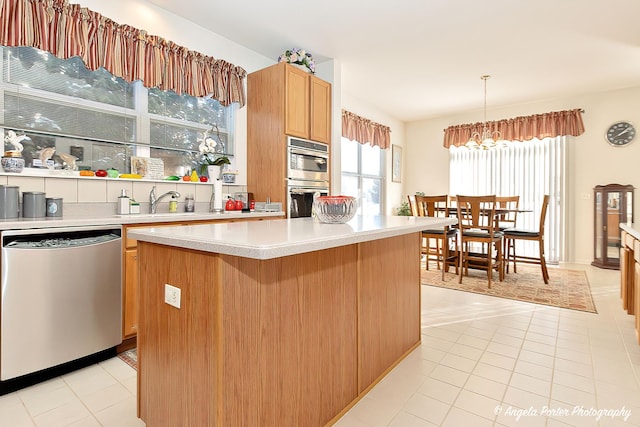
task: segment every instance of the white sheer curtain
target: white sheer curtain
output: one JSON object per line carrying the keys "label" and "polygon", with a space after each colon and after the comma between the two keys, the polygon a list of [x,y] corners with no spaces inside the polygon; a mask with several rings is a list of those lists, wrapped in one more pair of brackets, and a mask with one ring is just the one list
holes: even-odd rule
{"label": "white sheer curtain", "polygon": [[[510,142],[506,148],[489,150],[472,150],[462,147],[450,147],[450,194],[475,195],[495,194],[501,196],[520,195],[520,209],[529,209],[533,212],[518,213],[517,228],[537,230],[543,196],[549,193],[550,199],[545,228],[545,254],[548,263],[558,263],[563,253],[564,240],[563,236],[564,222],[566,159],[566,136],[561,136],[542,140],[518,141]],[[529,242],[524,242],[516,248],[518,253],[532,255],[537,253],[536,245]]]}

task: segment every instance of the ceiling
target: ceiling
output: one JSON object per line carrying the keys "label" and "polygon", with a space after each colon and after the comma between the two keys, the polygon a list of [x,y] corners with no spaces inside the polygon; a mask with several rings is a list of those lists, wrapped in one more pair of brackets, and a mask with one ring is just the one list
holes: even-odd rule
{"label": "ceiling", "polygon": [[317,63],[335,58],[341,65],[343,91],[382,110],[401,121],[413,121],[483,108],[484,88],[480,75],[487,74],[492,76],[487,83],[487,119],[492,120],[490,108],[630,87],[640,85],[640,1],[634,0],[478,0],[401,0],[372,2],[368,0],[326,0],[308,3],[297,0],[247,0],[241,1],[199,0],[149,0],[154,4],[274,60],[287,48],[300,47],[312,53]]}

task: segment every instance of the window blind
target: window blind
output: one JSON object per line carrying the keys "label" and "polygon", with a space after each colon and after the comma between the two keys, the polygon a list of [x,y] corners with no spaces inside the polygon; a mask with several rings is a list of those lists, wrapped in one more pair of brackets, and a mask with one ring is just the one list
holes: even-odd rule
{"label": "window blind", "polygon": [[[545,194],[549,194],[550,198],[545,227],[545,255],[548,263],[557,263],[562,259],[564,243],[564,223],[566,175],[566,135],[542,140],[518,141],[508,143],[507,148],[488,150],[470,150],[464,147],[450,147],[450,194],[475,195],[520,196],[519,208],[532,211],[518,214],[517,228],[538,230],[542,200]],[[533,242],[517,242],[516,252],[523,255],[537,255],[537,245]]]}

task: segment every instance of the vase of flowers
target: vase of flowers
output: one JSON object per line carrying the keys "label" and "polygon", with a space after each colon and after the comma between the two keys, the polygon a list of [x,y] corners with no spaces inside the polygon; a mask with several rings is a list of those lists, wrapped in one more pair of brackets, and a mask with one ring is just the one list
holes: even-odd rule
{"label": "vase of flowers", "polygon": [[284,62],[300,66],[302,68],[307,70],[313,74],[315,73],[315,62],[311,53],[305,51],[305,50],[297,48],[293,48],[286,51],[278,57],[278,62]]}

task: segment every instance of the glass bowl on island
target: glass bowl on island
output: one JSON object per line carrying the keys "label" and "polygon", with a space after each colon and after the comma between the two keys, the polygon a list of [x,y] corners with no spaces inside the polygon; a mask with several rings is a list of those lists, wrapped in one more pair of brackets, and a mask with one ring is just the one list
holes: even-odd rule
{"label": "glass bowl on island", "polygon": [[341,224],[349,221],[356,215],[357,207],[356,198],[351,196],[320,196],[316,198],[313,203],[313,211],[321,223],[326,223]]}

